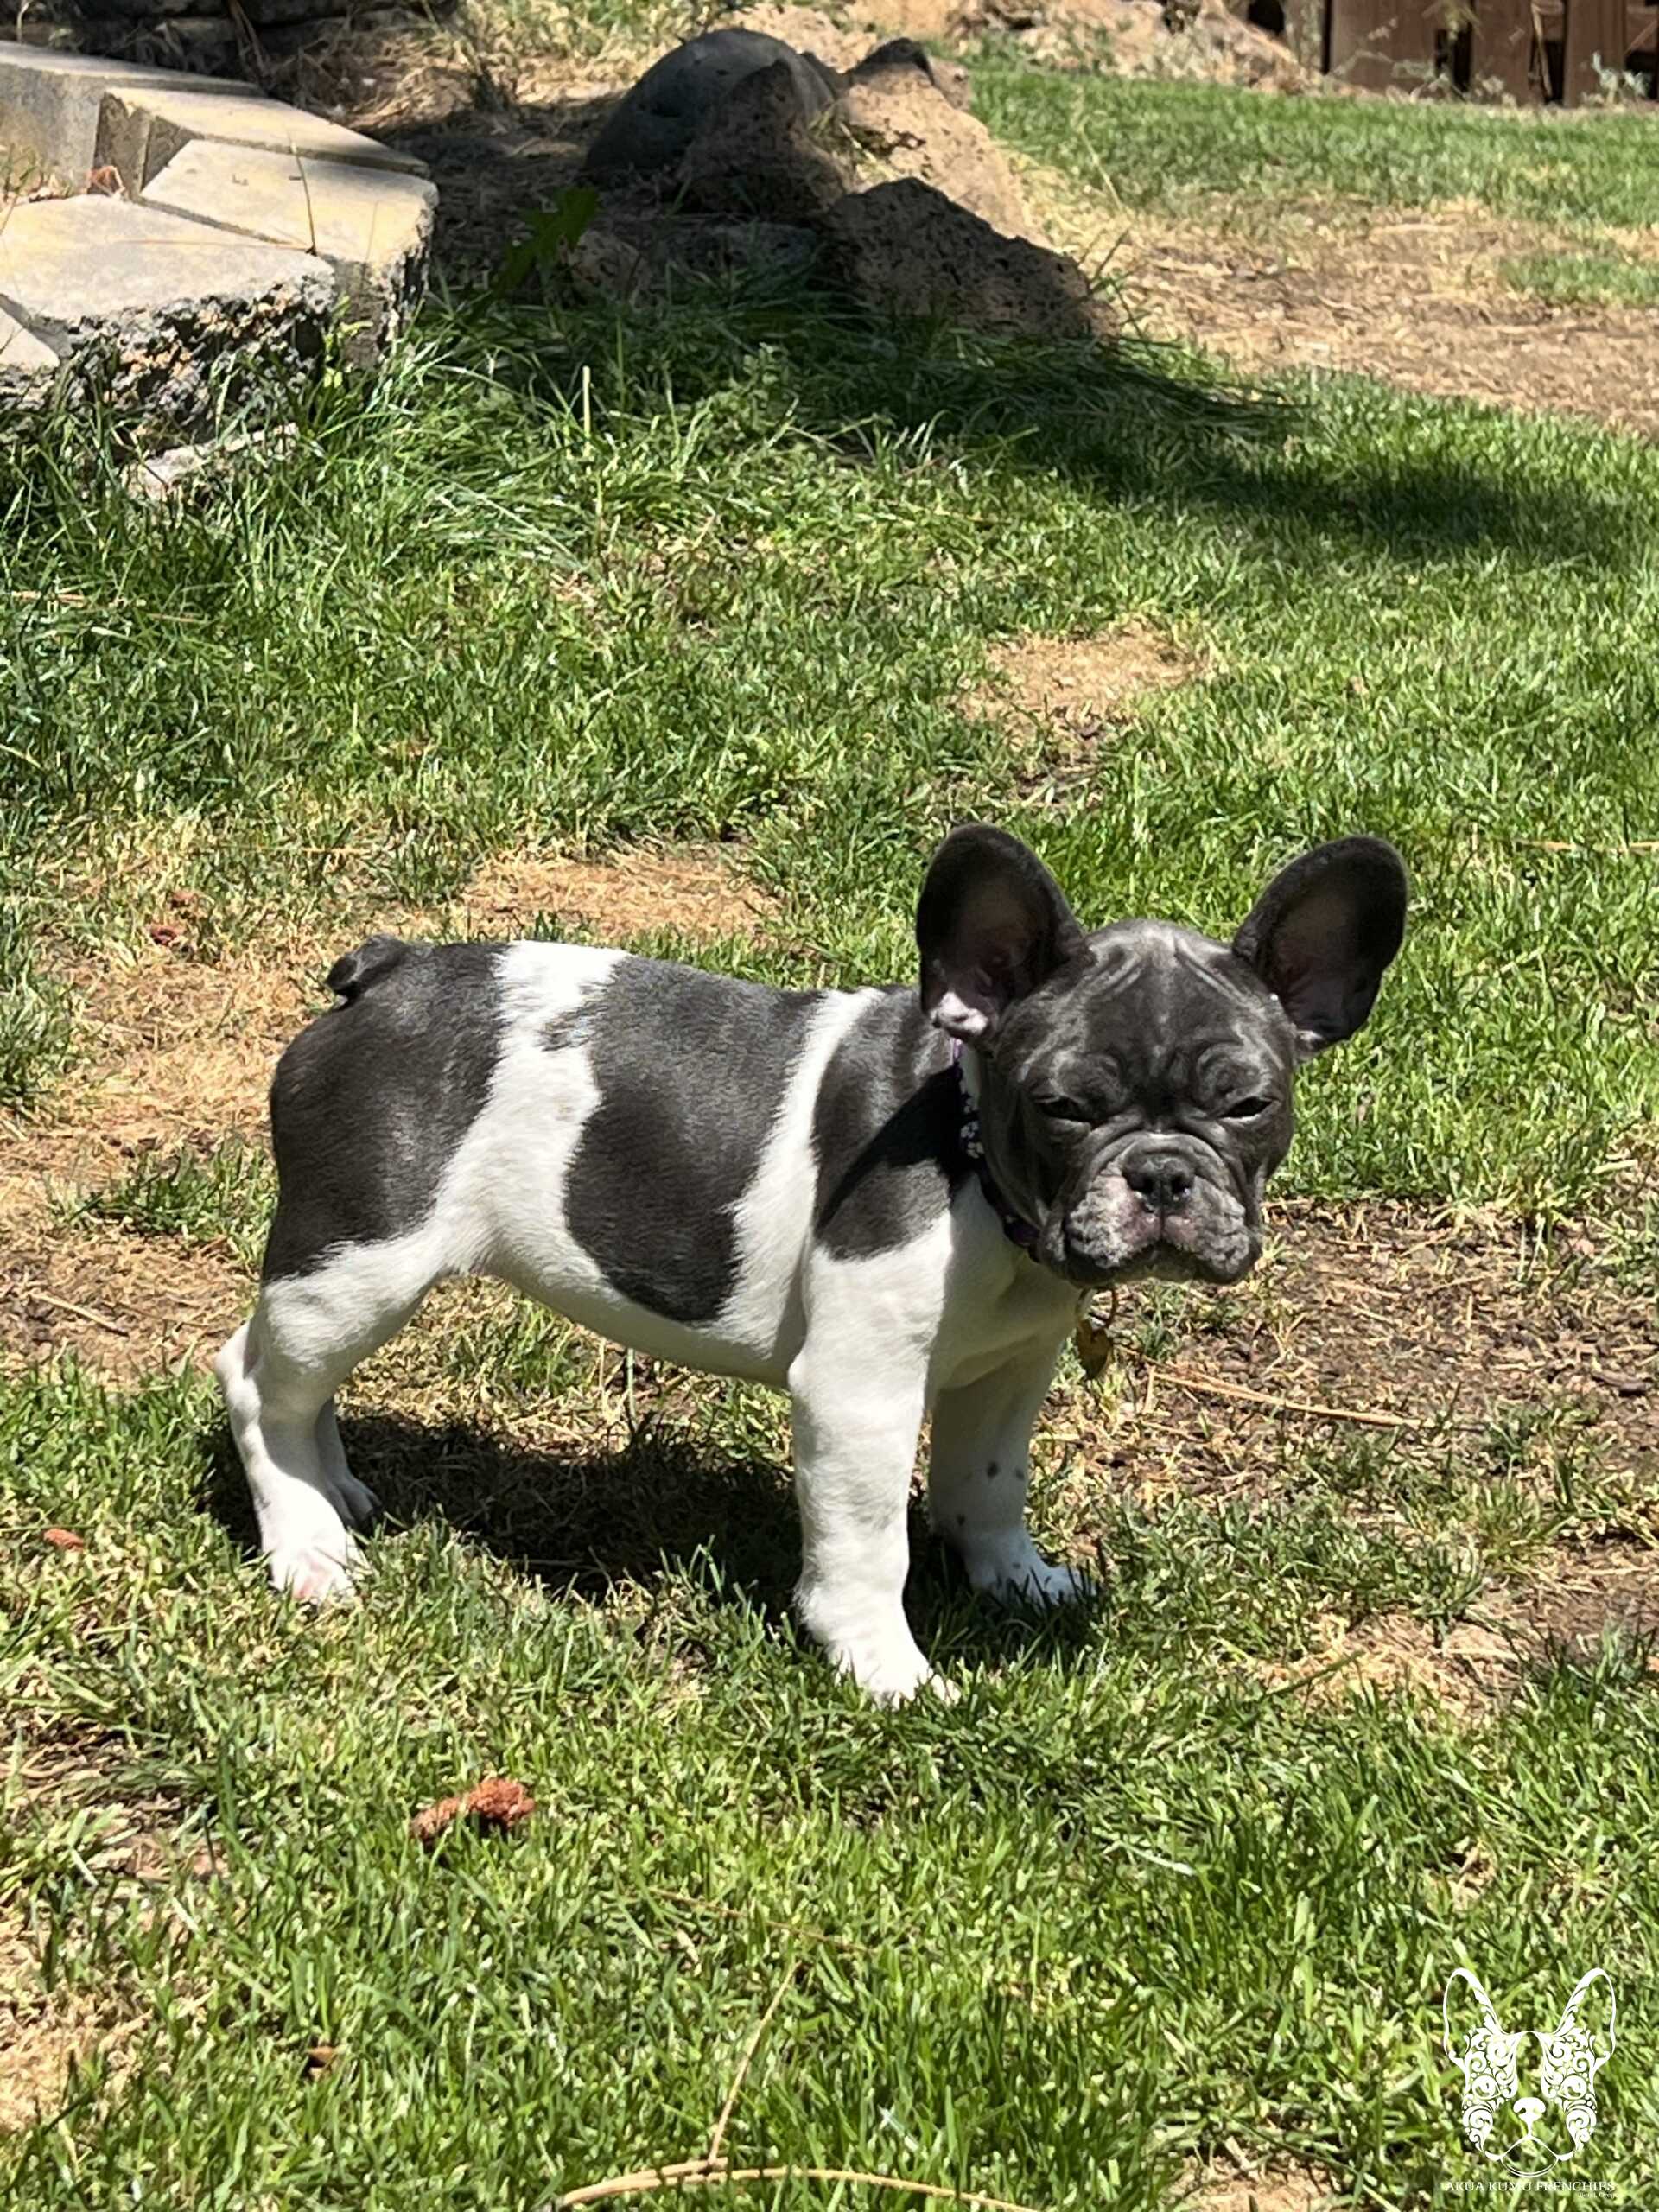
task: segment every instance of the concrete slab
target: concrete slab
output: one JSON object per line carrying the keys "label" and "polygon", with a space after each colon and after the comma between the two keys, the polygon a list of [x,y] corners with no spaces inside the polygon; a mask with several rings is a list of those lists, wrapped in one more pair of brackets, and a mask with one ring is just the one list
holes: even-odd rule
{"label": "concrete slab", "polygon": [[[94,162],[100,111],[105,93],[111,90],[163,89],[180,81],[178,73],[0,41],[0,170],[10,166],[32,174],[31,181],[58,180],[75,188],[84,187]],[[191,79],[191,88],[251,97],[252,88],[237,79]]]}
{"label": "concrete slab", "polygon": [[276,101],[257,97],[183,91],[169,88],[109,92],[104,100],[96,148],[97,163],[115,168],[129,194],[136,199],[187,144],[202,139],[423,176],[425,165],[347,129]]}
{"label": "concrete slab", "polygon": [[438,198],[435,187],[416,177],[340,162],[199,139],[183,148],[143,190],[143,204],[321,257],[334,268],[355,333],[349,349],[358,359],[370,359],[405,324],[421,298]]}
{"label": "concrete slab", "polygon": [[0,308],[0,408],[28,404],[42,397],[60,365],[57,355],[4,310]]}
{"label": "concrete slab", "polygon": [[15,205],[0,236],[0,306],[48,346],[79,378],[118,404],[167,420],[188,421],[208,411],[219,396],[237,397],[273,372],[287,374],[317,357],[336,306],[335,278],[327,264],[311,256],[184,220],[163,211],[99,196]]}

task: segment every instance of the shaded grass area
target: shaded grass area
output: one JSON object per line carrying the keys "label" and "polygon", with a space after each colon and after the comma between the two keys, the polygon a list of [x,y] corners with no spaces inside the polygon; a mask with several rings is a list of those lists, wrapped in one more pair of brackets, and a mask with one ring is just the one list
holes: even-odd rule
{"label": "shaded grass area", "polygon": [[1132,80],[1100,73],[1037,71],[993,41],[976,57],[975,106],[1001,139],[1128,206],[1192,213],[1206,200],[1229,200],[1237,211],[1312,199],[1413,207],[1465,200],[1495,214],[1586,225],[1646,226],[1659,218],[1658,133],[1649,117],[1530,113],[1358,99],[1263,98],[1248,90]]}
{"label": "shaded grass area", "polygon": [[[1229,928],[1272,867],[1301,843],[1362,826],[1396,839],[1419,879],[1416,931],[1378,1023],[1341,1066],[1313,1078],[1295,1175],[1305,1190],[1429,1192],[1545,1209],[1588,1204],[1626,1134],[1653,1116],[1655,1073],[1641,1010],[1655,969],[1656,887],[1649,855],[1659,768],[1636,735],[1653,721],[1659,675],[1626,641],[1652,630],[1659,493],[1643,447],[1570,428],[1338,385],[1264,412],[1215,397],[1196,364],[1132,353],[1122,363],[938,340],[918,346],[800,301],[696,305],[653,322],[482,308],[440,320],[369,399],[326,394],[290,453],[186,512],[137,508],[74,439],[8,463],[3,599],[4,741],[18,804],[6,827],[14,911],[38,929],[89,928],[86,905],[54,904],[32,856],[84,853],[117,825],[191,823],[181,875],[209,897],[226,948],[276,902],[325,895],[342,851],[390,899],[442,900],[483,852],[535,836],[600,842],[651,835],[742,838],[810,957],[773,958],[779,978],[861,981],[908,970],[911,901],[928,846],[953,818],[995,811],[1037,841],[1091,918],[1145,911]],[[1083,631],[1147,619],[1201,650],[1212,672],[1099,736],[1092,775],[1060,804],[1020,804],[1006,734],[959,704],[995,639],[1023,630]]]}
{"label": "shaded grass area", "polygon": [[[1050,2207],[1161,2203],[1185,2159],[1231,2139],[1260,2162],[1335,2163],[1357,2199],[1431,2202],[1456,2158],[1436,2049],[1439,1981],[1461,1955],[1541,2018],[1587,1959],[1617,1956],[1629,2033],[1597,2174],[1635,2184],[1657,2113],[1643,2052],[1650,1988],[1656,1718],[1626,1650],[1543,1668],[1499,1719],[1466,1730],[1400,1695],[1325,1704],[1266,1690],[1229,1655],[1299,1649],[1268,1593],[1312,1572],[1360,1611],[1421,1579],[1408,1547],[1377,1580],[1387,1534],[1359,1550],[1324,1510],[1126,1517],[1112,1529],[1115,1577],[1094,1622],[1021,1626],[968,1603],[926,1554],[913,1598],[926,1633],[967,1688],[960,1707],[874,1714],[814,1668],[782,1620],[778,1495],[725,1416],[696,1446],[696,1484],[649,1430],[612,1469],[620,1516],[666,1484],[668,1568],[588,1600],[423,1522],[383,1558],[363,1608],[316,1620],[270,1603],[194,1497],[215,1416],[203,1384],[174,1380],[117,1401],[65,1370],[0,1394],[0,1594],[27,1641],[9,1646],[6,1688],[34,1706],[37,1739],[95,1762],[97,1804],[13,1777],[0,1847],[0,1906],[26,1896],[55,1925],[55,1974],[142,2024],[118,2085],[82,2075],[62,2120],[3,2153],[22,2202],[404,2205],[529,2203],[601,2174],[702,2149],[748,2035],[781,1982],[787,1989],[728,2138],[734,2154],[914,2173]],[[541,1801],[537,1821],[507,1842],[458,1833],[428,1856],[406,1834],[415,1807],[486,1770],[518,1775]],[[126,1802],[147,1806],[145,1877],[119,1847]],[[86,1536],[85,1552],[45,1555],[36,1531],[48,1516]],[[702,1513],[737,1536],[716,1554],[697,1548]],[[765,2201],[805,2209],[835,2200],[798,2183]],[[1241,1588],[1262,1595],[1249,1627],[1225,1601]]]}

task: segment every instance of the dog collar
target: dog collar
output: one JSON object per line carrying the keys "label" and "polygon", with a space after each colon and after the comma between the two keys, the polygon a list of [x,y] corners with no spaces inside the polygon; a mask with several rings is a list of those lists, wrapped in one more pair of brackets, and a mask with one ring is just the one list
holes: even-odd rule
{"label": "dog collar", "polygon": [[957,1076],[962,1110],[959,1137],[963,1153],[973,1166],[984,1197],[997,1215],[1007,1239],[1020,1248],[1031,1253],[1038,1243],[1039,1231],[1010,1205],[989,1172],[983,1149],[977,1103],[969,1089],[962,1062],[962,1039],[952,1039],[951,1061]]}

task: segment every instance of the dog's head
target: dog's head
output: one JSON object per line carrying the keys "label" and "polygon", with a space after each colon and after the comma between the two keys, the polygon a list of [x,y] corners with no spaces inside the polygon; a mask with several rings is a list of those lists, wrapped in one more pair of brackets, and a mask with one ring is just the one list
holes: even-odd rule
{"label": "dog's head", "polygon": [[1351,1035],[1364,1022],[1403,933],[1408,880],[1397,853],[1381,840],[1359,836],[1322,846],[1292,863],[1269,884],[1229,945],[1168,924],[1135,920],[1085,931],[1050,873],[1017,838],[982,824],[955,830],[936,854],[922,892],[917,922],[923,1003],[937,1025],[975,1048],[982,1143],[992,1177],[1037,1234],[1036,1252],[1046,1265],[1084,1287],[1146,1273],[1233,1282],[1260,1255],[1262,1193],[1291,1142],[1296,1065]]}
{"label": "dog's head", "polygon": [[[1597,2118],[1595,2076],[1615,2047],[1616,1999],[1605,1971],[1592,1968],[1576,1986],[1557,2026],[1552,2031],[1507,2032],[1483,1986],[1468,1968],[1454,1969],[1443,1997],[1444,2048],[1463,2076],[1461,2120],[1468,2142],[1485,2157],[1522,2171],[1570,2158],[1592,2133]],[[1535,2078],[1522,2061],[1534,2040],[1538,2046]],[[1598,1981],[1605,1989],[1594,1999],[1588,1993]]]}

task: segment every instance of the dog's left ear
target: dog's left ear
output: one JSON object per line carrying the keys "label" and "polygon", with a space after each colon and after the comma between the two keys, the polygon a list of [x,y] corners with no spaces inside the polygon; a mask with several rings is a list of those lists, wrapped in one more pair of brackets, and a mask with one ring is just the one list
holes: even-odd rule
{"label": "dog's left ear", "polygon": [[1407,872],[1397,851],[1381,838],[1357,836],[1324,844],[1291,863],[1268,886],[1234,939],[1233,950],[1255,969],[1285,1008],[1297,1033],[1300,1056],[1306,1058],[1352,1035],[1370,1015],[1383,973],[1398,951],[1403,936],[1408,887]]}
{"label": "dog's left ear", "polygon": [[935,853],[920,896],[916,923],[922,1003],[937,1027],[968,1041],[988,1043],[1011,1005],[1088,950],[1084,935],[1052,874],[1019,839],[990,825],[974,823],[953,830]]}

